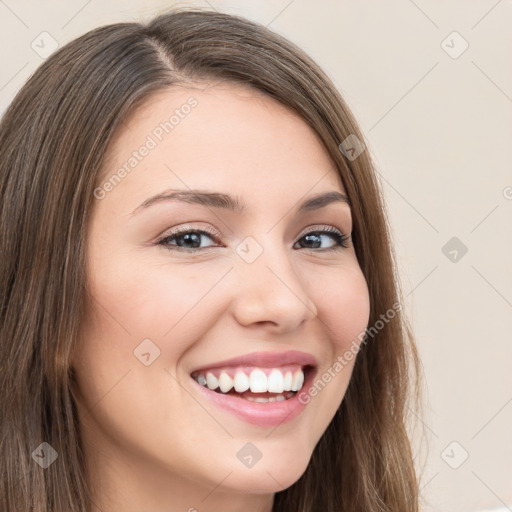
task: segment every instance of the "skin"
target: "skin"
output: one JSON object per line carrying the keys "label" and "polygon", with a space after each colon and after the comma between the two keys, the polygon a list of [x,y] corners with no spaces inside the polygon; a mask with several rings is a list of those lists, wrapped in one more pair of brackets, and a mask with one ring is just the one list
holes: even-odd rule
{"label": "skin", "polygon": [[[94,204],[87,236],[87,309],[73,363],[79,390],[79,415],[90,482],[94,487],[95,511],[203,512],[271,511],[274,493],[292,485],[304,473],[314,449],[342,401],[351,376],[354,359],[321,390],[298,417],[275,428],[257,427],[215,406],[199,394],[189,374],[194,368],[251,352],[297,350],[311,353],[318,359],[320,377],[366,328],[369,320],[369,292],[352,244],[335,251],[325,251],[337,243],[328,233],[319,236],[317,245],[305,242],[304,234],[331,226],[348,235],[353,231],[349,204],[334,203],[299,217],[294,211],[305,199],[324,191],[346,192],[330,157],[314,132],[303,120],[272,99],[243,86],[223,82],[205,90],[196,86],[176,87],[154,95],[129,118],[112,143],[104,171],[107,179],[139,148],[157,126],[192,96],[199,102],[126,177]],[[246,214],[176,201],[161,202],[131,213],[147,199],[170,188],[210,190],[240,197],[249,208]],[[179,227],[215,230],[220,236],[200,236],[201,249],[178,250],[178,238],[164,246],[155,243]],[[248,235],[256,239],[263,251],[253,263],[247,263],[235,250]],[[161,354],[146,367],[133,353],[143,339],[151,339]],[[245,467],[235,455],[249,441],[263,454],[252,468]]]}

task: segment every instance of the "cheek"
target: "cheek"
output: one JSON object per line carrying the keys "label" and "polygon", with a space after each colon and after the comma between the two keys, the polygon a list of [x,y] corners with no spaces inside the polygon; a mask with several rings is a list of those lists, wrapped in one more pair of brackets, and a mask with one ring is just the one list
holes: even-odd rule
{"label": "cheek", "polygon": [[309,389],[310,398],[304,397],[305,401],[310,404],[318,421],[315,424],[317,429],[316,434],[318,439],[334,416],[342,401],[348,387],[361,341],[368,324],[370,312],[369,292],[366,281],[359,266],[344,267],[338,272],[332,272],[314,281],[316,294],[312,296],[317,307],[318,318],[326,340],[323,346],[325,355],[326,365],[320,369]]}
{"label": "cheek", "polygon": [[224,263],[186,264],[169,263],[159,258],[158,262],[150,260],[144,261],[135,252],[124,255],[118,255],[114,261],[102,257],[102,265],[91,266],[89,288],[93,297],[92,304],[96,312],[96,334],[108,342],[109,352],[127,360],[133,359],[133,351],[142,340],[149,338],[155,343],[169,362],[179,357],[188,346],[210,328],[218,319],[221,306],[215,291],[216,284],[220,282],[230,267]]}
{"label": "cheek", "polygon": [[355,342],[360,343],[361,334],[365,331],[369,321],[370,309],[369,291],[364,276],[359,268],[345,269],[340,277],[327,279],[318,288],[322,291],[317,297],[318,316],[325,326],[333,346],[334,352],[338,355],[346,350]]}

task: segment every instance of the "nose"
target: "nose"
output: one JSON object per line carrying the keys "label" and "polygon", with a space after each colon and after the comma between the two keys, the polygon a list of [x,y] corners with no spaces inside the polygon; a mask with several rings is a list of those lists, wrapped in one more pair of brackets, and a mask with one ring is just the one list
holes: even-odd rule
{"label": "nose", "polygon": [[261,242],[262,253],[251,263],[238,256],[235,265],[234,279],[236,279],[233,305],[233,314],[240,324],[247,327],[255,324],[262,325],[269,324],[275,332],[281,332],[292,331],[304,322],[317,317],[317,309],[308,292],[307,284],[297,271],[288,249],[269,240],[265,247]]}

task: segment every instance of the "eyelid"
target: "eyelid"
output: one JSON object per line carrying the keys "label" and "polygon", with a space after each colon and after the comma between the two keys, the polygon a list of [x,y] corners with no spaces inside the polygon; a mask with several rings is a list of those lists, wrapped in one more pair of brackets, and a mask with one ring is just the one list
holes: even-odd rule
{"label": "eyelid", "polygon": [[177,236],[184,233],[191,231],[205,232],[213,237],[218,239],[222,238],[222,234],[218,231],[208,226],[206,227],[202,226],[198,226],[190,224],[186,224],[172,229],[174,230],[164,233],[166,234],[161,235],[160,240],[172,236]]}
{"label": "eyelid", "polygon": [[331,231],[336,231],[342,234],[345,234],[345,232],[339,228],[336,227],[331,225],[325,224],[326,225],[318,224],[314,224],[305,228],[308,231],[303,232],[302,236],[309,233],[310,232],[315,232],[324,230]]}
{"label": "eyelid", "polygon": [[[177,236],[183,233],[194,230],[200,231],[204,231],[213,237],[215,237],[218,239],[222,238],[222,234],[218,231],[212,228],[208,227],[199,227],[189,224],[185,224],[161,236],[159,240],[172,236]],[[324,230],[341,233],[339,234],[349,237],[344,231],[332,225],[313,224],[307,227],[305,232],[304,230],[299,237],[300,238],[310,233]]]}
{"label": "eyelid", "polygon": [[[189,253],[199,253],[212,249],[222,247],[222,234],[209,226],[200,228],[189,224],[185,224],[159,237],[154,245],[160,245],[167,246],[164,241],[192,232],[200,233],[208,236],[218,245],[201,248],[185,249],[178,246],[174,247],[174,250],[183,251]],[[346,249],[350,247],[351,241],[351,234],[347,235],[345,231],[334,226],[330,225],[313,224],[306,227],[306,231],[301,232],[294,244],[309,234],[314,233],[331,234],[331,238],[336,239],[336,244],[330,248],[317,250],[315,248],[313,252],[328,252],[334,250]]]}

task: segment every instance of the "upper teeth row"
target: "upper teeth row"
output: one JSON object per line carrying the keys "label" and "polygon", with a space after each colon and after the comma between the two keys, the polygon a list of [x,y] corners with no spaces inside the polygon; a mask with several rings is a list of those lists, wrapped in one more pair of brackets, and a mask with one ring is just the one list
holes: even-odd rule
{"label": "upper teeth row", "polygon": [[219,388],[221,392],[227,393],[234,387],[235,391],[241,393],[250,389],[251,392],[260,393],[266,392],[281,393],[284,391],[298,391],[302,388],[304,381],[304,374],[301,369],[297,370],[293,373],[287,370],[284,374],[278,369],[272,369],[268,377],[263,370],[256,368],[251,371],[249,376],[241,370],[237,371],[234,378],[231,378],[225,370],[221,372],[218,379],[212,372],[206,372],[206,377],[201,373],[194,379],[200,384],[207,387],[212,390]]}

